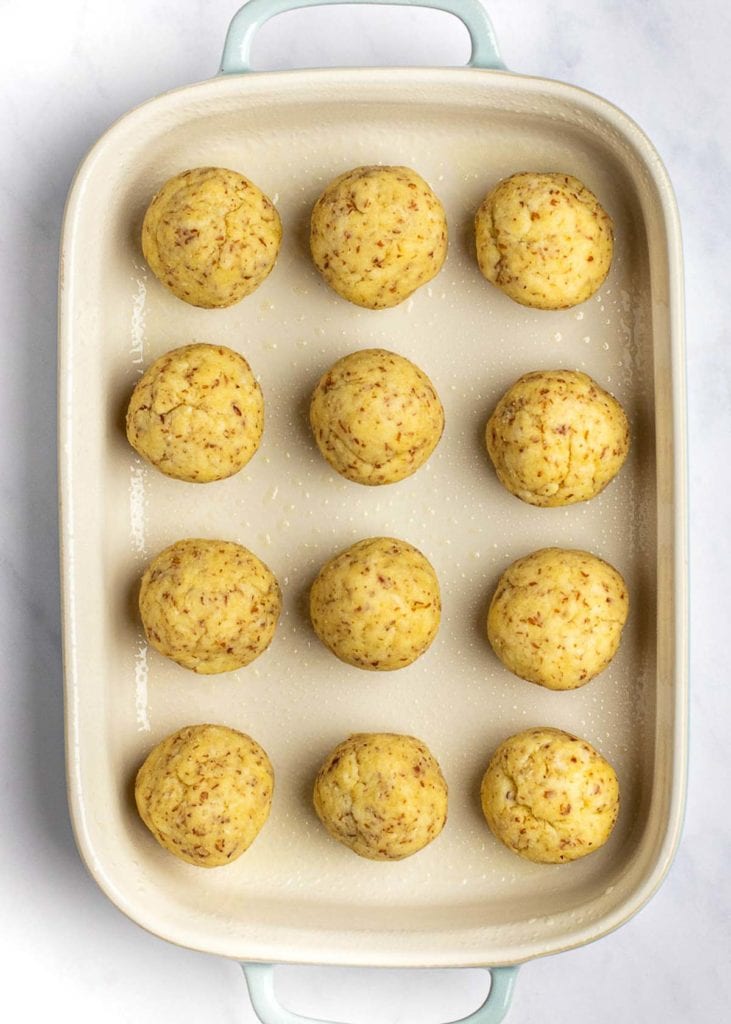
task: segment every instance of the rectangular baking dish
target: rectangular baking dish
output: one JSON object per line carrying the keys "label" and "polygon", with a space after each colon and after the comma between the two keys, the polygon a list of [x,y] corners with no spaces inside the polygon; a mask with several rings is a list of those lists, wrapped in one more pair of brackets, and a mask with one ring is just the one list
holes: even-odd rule
{"label": "rectangular baking dish", "polygon": [[[474,67],[455,69],[341,69],[226,75],[152,99],[117,122],[83,160],[68,199],[61,254],[59,367],[61,528],[68,783],[73,824],[82,858],[109,899],[144,928],[181,945],[247,961],[399,966],[511,965],[593,940],[626,921],[657,889],[672,859],[681,828],[687,750],[685,402],[680,231],[672,190],[659,157],[638,126],[609,103],[569,85]],[[499,574],[515,558],[548,544],[588,548],[618,566],[628,582],[632,608],[620,652],[606,672],[578,692],[552,693],[512,677],[494,658],[483,633],[487,602]],[[450,227],[450,255],[440,275],[399,308],[374,312],[351,306],[326,289],[307,256],[307,224],[312,203],[327,181],[350,166],[377,162],[410,164],[427,179],[445,204]],[[600,294],[572,311],[548,312],[519,307],[482,280],[474,261],[469,225],[482,196],[500,178],[522,169],[555,169],[575,174],[598,194],[615,221],[617,255]],[[527,370],[565,367],[582,369],[615,394],[630,416],[633,441],[628,463],[606,492],[583,506],[541,510],[524,505],[501,489],[481,442],[486,418],[505,387]],[[272,567],[284,588],[284,615],[271,649],[248,669],[206,680],[148,651],[135,609],[137,581],[150,557],[183,536],[223,537],[246,544]],[[133,810],[132,783],[136,769],[155,742],[182,725],[206,721],[227,723],[258,738],[274,762],[277,789],[271,819],[249,853],[222,871],[201,871],[174,860],[151,839]],[[275,271],[254,295],[227,310],[197,310],[170,296],[146,269],[138,243],[141,220],[150,196],[167,177],[197,164],[238,168],[276,200],[284,224],[284,245]],[[165,350],[193,340],[223,343],[243,352],[262,382],[267,419],[263,445],[254,460],[236,478],[200,487],[167,479],[142,463],[125,442],[122,414],[142,369]],[[492,750],[510,733],[541,723],[571,730],[593,742],[618,769],[623,811],[606,848],[573,865],[539,866],[518,859],[492,839],[479,812],[478,784]],[[427,467],[399,485],[370,489],[336,478],[314,448],[306,422],[307,399],[319,375],[339,356],[367,345],[391,348],[414,360],[432,377],[446,409],[446,434]],[[436,566],[444,594],[443,626],[430,653],[399,673],[369,674],[342,665],[320,645],[309,628],[303,600],[316,570],[331,554],[367,535],[397,535],[417,545]],[[442,837],[417,856],[396,864],[368,863],[331,841],[312,814],[309,793],[318,764],[335,743],[354,731],[397,731],[422,736],[438,758],[450,785],[450,819]],[[245,6],[231,30],[223,66],[245,70],[251,34],[268,15],[304,2],[256,3]],[[480,4],[434,1],[466,20],[481,64],[499,64]]]}

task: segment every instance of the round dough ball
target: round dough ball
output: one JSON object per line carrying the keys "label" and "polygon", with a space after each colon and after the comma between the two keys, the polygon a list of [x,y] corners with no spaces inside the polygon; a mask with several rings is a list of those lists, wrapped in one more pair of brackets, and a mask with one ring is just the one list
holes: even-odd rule
{"label": "round dough ball", "polygon": [[144,217],[141,238],[143,254],[155,276],[177,297],[195,306],[207,308],[229,307],[257,289],[274,267],[280,246],[282,230],[279,216],[271,201],[256,185],[235,171],[212,167],[203,167],[186,171],[168,180],[153,198]]}
{"label": "round dough ball", "polygon": [[338,473],[355,482],[370,485],[394,483],[414,473],[431,455],[440,439],[444,428],[444,410],[433,385],[425,373],[406,358],[382,349],[368,349],[355,352],[337,361],[320,380],[311,399],[310,422],[318,446],[323,456]]}
{"label": "round dough ball", "polygon": [[340,296],[362,307],[379,309],[397,306],[438,273],[445,259],[447,248],[447,224],[444,209],[429,185],[414,170],[399,166],[365,166],[356,168],[334,179],[319,197],[312,210],[310,245],[314,262],[326,281]]}
{"label": "round dough ball", "polygon": [[561,309],[574,306],[590,298],[603,283],[609,271],[613,252],[612,222],[594,194],[576,178],[565,173],[518,173],[502,181],[487,195],[477,212],[475,221],[477,260],[483,276],[520,304],[542,309]]}
{"label": "round dough ball", "polygon": [[159,652],[183,666],[201,674],[213,674],[230,671],[249,664],[269,647],[281,610],[281,595],[277,580],[267,566],[245,547],[229,541],[194,539],[185,539],[175,543],[163,551],[152,561],[143,575],[139,597],[139,607],[147,639]]}
{"label": "round dough ball", "polygon": [[127,412],[126,422],[127,438],[137,452],[168,476],[186,481],[203,483],[223,479],[240,471],[259,448],[264,426],[264,407],[261,389],[245,359],[229,348],[204,344],[192,344],[168,352],[152,364],[135,386]]}
{"label": "round dough ball", "polygon": [[617,651],[629,608],[627,588],[619,572],[601,559],[585,551],[549,548],[537,551],[514,562],[501,576],[490,605],[487,621],[488,639],[498,657],[508,669],[520,677],[553,690],[569,690],[582,686],[606,668]]}
{"label": "round dough ball", "polygon": [[602,491],[620,470],[629,451],[629,425],[622,406],[585,373],[566,370],[532,372],[521,377],[501,398],[486,427],[486,445],[500,482],[513,494],[525,502],[542,507],[563,506],[590,499]]}
{"label": "round dough ball", "polygon": [[616,774],[611,766],[588,742],[555,728],[542,727],[530,729],[512,736],[500,745],[490,761],[481,786],[482,809],[489,828],[507,847],[526,859],[540,863],[557,863],[576,860],[600,848],[608,839],[616,821],[619,809],[619,788]]}
{"label": "round dough ball", "polygon": [[253,739],[233,729],[219,725],[195,725],[183,728],[160,742],[150,753],[137,773],[135,791],[137,808],[144,823],[162,847],[188,863],[203,867],[216,867],[230,863],[246,851],[257,836],[269,816],[274,786],[273,770],[266,753]]}
{"label": "round dough ball", "polygon": [[384,733],[353,735],[337,746],[322,765],[314,786],[314,804],[317,814],[331,836],[361,856],[373,860],[400,860],[421,850],[438,836],[446,823],[448,788],[437,761],[423,742],[411,736]]}
{"label": "round dough ball", "polygon": [[441,615],[441,603],[439,585],[434,569],[422,553],[405,541],[391,538],[376,537],[362,540],[335,557],[323,567],[312,586],[310,594],[310,614],[315,631],[322,642],[341,660],[350,665],[368,670],[388,671],[402,668],[412,663],[428,649],[437,634]]}

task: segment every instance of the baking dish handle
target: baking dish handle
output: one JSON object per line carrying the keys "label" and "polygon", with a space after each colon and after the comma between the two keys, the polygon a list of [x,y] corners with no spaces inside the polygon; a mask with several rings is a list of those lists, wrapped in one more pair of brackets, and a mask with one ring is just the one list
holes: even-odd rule
{"label": "baking dish handle", "polygon": [[[284,1008],[279,1002],[274,991],[274,966],[270,964],[250,963],[242,963],[252,1005],[257,1016],[263,1024],[336,1024],[298,1015]],[[490,991],[484,1003],[470,1015],[451,1024],[499,1024],[504,1018],[509,1008],[518,967],[490,968],[491,980]]]}
{"label": "baking dish handle", "polygon": [[274,16],[298,9],[319,6],[363,4],[393,6],[412,6],[439,10],[453,15],[461,21],[469,33],[472,48],[469,66],[478,68],[504,70],[492,25],[480,0],[248,0],[231,21],[225,42],[219,74],[251,72],[251,44],[258,30]]}

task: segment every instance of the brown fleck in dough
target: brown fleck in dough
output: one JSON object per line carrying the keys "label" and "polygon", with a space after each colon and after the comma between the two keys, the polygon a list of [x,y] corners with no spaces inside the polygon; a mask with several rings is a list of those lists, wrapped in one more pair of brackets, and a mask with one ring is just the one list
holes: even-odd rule
{"label": "brown fleck in dough", "polygon": [[413,170],[400,166],[361,166],[341,175],[332,181],[317,200],[312,211],[310,245],[314,262],[328,284],[342,297],[362,307],[379,309],[397,306],[438,273],[445,259],[447,248],[447,221],[442,205],[428,184]]}
{"label": "brown fleck in dough", "polygon": [[507,668],[521,678],[554,690],[579,688],[605,669],[617,651],[629,608],[627,588],[619,572],[603,560],[585,551],[553,548],[537,551],[512,563],[500,578],[488,612],[487,633],[494,652]]}
{"label": "brown fleck in dough", "polygon": [[411,475],[426,462],[440,440],[444,427],[443,407],[432,383],[424,372],[404,357],[382,349],[365,349],[339,359],[320,380],[311,398],[310,421],[314,436],[322,455],[337,472],[355,482],[368,485],[379,485],[397,482]]}
{"label": "brown fleck in dough", "polygon": [[544,727],[530,729],[510,737],[501,744],[493,755],[482,782],[481,800],[484,816],[493,834],[510,849],[526,859],[540,863],[560,863],[578,859],[600,848],[610,836],[619,812],[619,786],[614,769],[588,742],[555,728]]}
{"label": "brown fleck in dough", "polygon": [[568,370],[534,371],[524,375],[502,396],[486,426],[486,446],[500,481],[512,494],[533,505],[544,507],[562,506],[590,499],[602,491],[621,469],[630,447],[629,423],[621,405],[586,374]]}
{"label": "brown fleck in dough", "polygon": [[139,597],[139,607],[147,639],[161,653],[183,666],[201,674],[213,674],[230,671],[247,665],[265,651],[272,639],[281,609],[281,595],[277,580],[267,566],[246,548],[233,542],[216,540],[186,539],[175,543],[163,551],[152,561],[143,575]]}
{"label": "brown fleck in dough", "polygon": [[350,665],[368,670],[385,671],[400,669],[412,663],[428,649],[437,634],[441,613],[439,584],[433,568],[423,554],[407,542],[391,538],[376,537],[360,541],[325,564],[313,584],[310,593],[310,614],[315,631],[322,642],[340,659]]}
{"label": "brown fleck in dough", "polygon": [[438,836],[446,823],[448,788],[437,761],[423,742],[409,735],[385,734],[355,734],[338,745],[324,762],[316,779],[314,790],[314,804],[317,814],[331,836],[361,856],[374,860],[400,860],[421,850]]}
{"label": "brown fleck in dough", "polygon": [[229,348],[204,344],[192,344],[168,352],[153,363],[135,386],[128,408],[126,422],[128,441],[137,452],[168,476],[186,481],[203,483],[222,479],[237,473],[247,464],[259,447],[264,427],[264,405],[261,390],[246,360]]}
{"label": "brown fleck in dough", "polygon": [[609,272],[613,251],[612,222],[594,194],[577,179],[567,174],[522,172],[503,180],[488,194],[477,212],[475,223],[477,259],[482,275],[519,304],[544,309],[560,309],[574,306],[589,299],[602,284]]}
{"label": "brown fleck in dough", "polygon": [[271,201],[258,187],[238,172],[221,168],[203,167],[186,171],[168,180],[153,198],[146,212],[142,229],[142,248],[144,256],[156,277],[177,297],[195,306],[207,308],[227,307],[241,300],[258,288],[271,271],[277,258],[282,234],[280,218]]}
{"label": "brown fleck in dough", "polygon": [[215,867],[229,864],[244,853],[255,839],[269,816],[274,786],[273,768],[263,748],[248,736],[225,726],[204,724],[185,727],[163,740],[149,754],[137,774],[135,792],[137,808],[144,823],[162,847],[188,863],[202,867]]}

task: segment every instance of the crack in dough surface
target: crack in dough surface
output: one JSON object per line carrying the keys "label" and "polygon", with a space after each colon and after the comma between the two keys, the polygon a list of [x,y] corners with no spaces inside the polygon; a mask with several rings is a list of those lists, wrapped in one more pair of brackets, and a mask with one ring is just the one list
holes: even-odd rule
{"label": "crack in dough surface", "polygon": [[438,273],[445,259],[447,248],[447,221],[442,205],[428,184],[412,169],[400,166],[362,166],[342,174],[329,184],[314,205],[311,217],[310,246],[314,263],[328,284],[341,296],[351,302],[370,309],[388,308],[399,304]]}
{"label": "crack in dough surface", "polygon": [[264,430],[264,404],[261,389],[244,357],[227,347],[193,343],[168,352],[153,363],[135,386],[126,414],[126,431],[129,442],[139,454],[166,475],[189,482],[202,483],[223,479],[240,471],[258,450]]}
{"label": "crack in dough surface", "polygon": [[271,201],[258,187],[238,172],[222,168],[204,167],[188,170],[168,180],[152,199],[144,218],[141,239],[143,254],[156,277],[177,297],[193,305],[205,308],[223,308],[238,302],[259,287],[274,267],[282,238],[281,220]]}
{"label": "crack in dough surface", "polygon": [[261,655],[271,643],[281,610],[281,593],[276,579],[266,565],[247,549],[233,542],[196,539],[184,539],[168,547],[151,562],[142,578],[139,597],[140,614],[148,640],[162,654],[199,674],[215,674],[243,667]]}
{"label": "crack in dough surface", "polygon": [[486,196],[475,217],[475,237],[478,265],[484,277],[520,304],[543,309],[564,309],[584,302],[596,292],[608,275],[613,253],[612,221],[593,193],[576,178],[566,174],[522,172],[503,180]]}
{"label": "crack in dough surface", "polygon": [[269,815],[274,785],[272,766],[263,748],[249,736],[224,726],[203,724],[182,728],[159,743],[149,754],[137,774],[135,786],[136,805],[144,823],[162,847],[188,863],[203,867],[216,867],[230,863],[246,851],[259,833]]}
{"label": "crack in dough surface", "polygon": [[626,584],[618,571],[596,556],[581,550],[550,548],[539,550],[513,563],[501,576],[490,604],[487,621],[487,635],[494,652],[507,668],[521,678],[554,690],[574,689],[584,685],[606,668],[618,649],[629,608]]}
{"label": "crack in dough surface", "polygon": [[586,374],[570,370],[533,371],[522,376],[502,396],[487,423],[485,434],[486,446],[499,480],[508,491],[527,503],[541,507],[559,507],[591,499],[601,492],[619,472],[628,454],[630,440],[628,420],[620,403]]}
{"label": "crack in dough surface", "polygon": [[341,660],[355,667],[373,671],[392,671],[409,665],[426,652],[436,636],[441,618],[441,601],[438,581],[434,569],[422,553],[406,542],[398,539],[378,537],[362,540],[336,556],[322,568],[312,586],[310,594],[310,614],[314,629],[321,641]]}
{"label": "crack in dough surface", "polygon": [[422,741],[411,736],[386,734],[355,734],[336,747],[323,764],[316,779],[313,797],[316,812],[331,836],[361,856],[375,860],[399,860],[418,852],[435,839],[445,825],[447,813],[447,786],[437,761]]}
{"label": "crack in dough surface", "polygon": [[337,361],[316,385],[310,404],[310,424],[317,444],[323,456],[336,471],[354,482],[373,486],[397,482],[415,473],[427,460],[436,448],[444,430],[444,411],[436,389],[427,375],[408,359],[384,349],[363,349],[350,354]]}
{"label": "crack in dough surface", "polygon": [[589,742],[557,729],[546,727],[530,729],[510,737],[498,747],[491,759],[481,785],[481,802],[484,816],[493,834],[509,848],[524,858],[541,863],[559,863],[578,859],[600,848],[609,838],[619,812],[619,784],[613,768]]}

